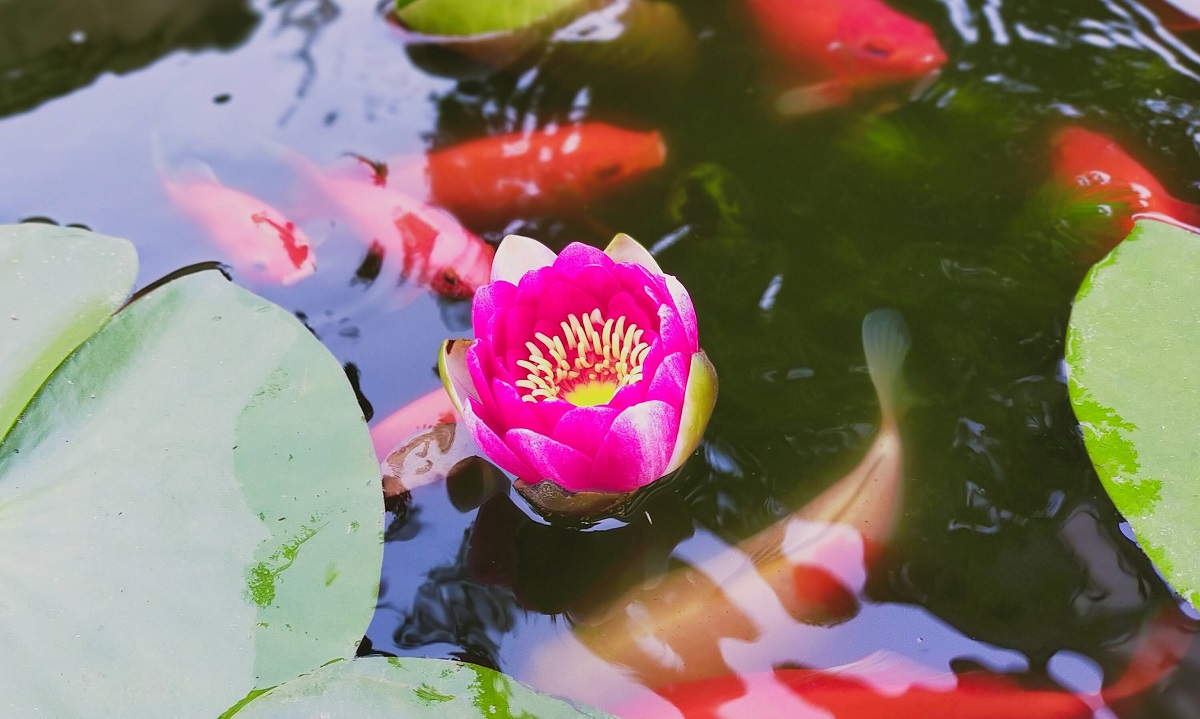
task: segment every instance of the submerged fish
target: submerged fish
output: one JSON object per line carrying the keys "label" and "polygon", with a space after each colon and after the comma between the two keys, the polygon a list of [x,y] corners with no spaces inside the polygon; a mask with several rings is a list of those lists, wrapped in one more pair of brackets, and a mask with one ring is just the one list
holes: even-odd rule
{"label": "submerged fish", "polygon": [[877,684],[891,683],[889,673],[910,673],[898,663],[862,677],[837,670],[780,669],[763,674],[744,676],[732,675],[656,688],[656,693],[671,702],[678,711],[664,710],[658,702],[640,700],[612,710],[621,719],[699,719],[749,717],[832,717],[836,719],[929,719],[943,717],[959,719],[1091,719],[1098,704],[1118,702],[1139,695],[1167,676],[1185,654],[1195,630],[1183,625],[1183,615],[1173,607],[1160,616],[1141,637],[1122,677],[1095,695],[1080,695],[1065,691],[1026,689],[1007,675],[976,671],[948,677],[954,683],[947,689],[912,684],[899,693],[882,691]]}
{"label": "submerged fish", "polygon": [[868,315],[863,324],[863,342],[871,377],[879,397],[883,417],[878,434],[863,459],[852,471],[792,515],[726,551],[712,563],[728,568],[719,586],[698,568],[687,566],[628,591],[599,614],[572,617],[576,637],[597,657],[632,671],[643,686],[654,687],[730,673],[719,643],[728,637],[752,642],[762,630],[761,622],[740,609],[739,595],[756,591],[764,582],[791,619],[799,623],[844,619],[847,611],[853,613],[866,574],[861,570],[878,546],[889,539],[896,525],[901,506],[903,460],[898,421],[904,408],[901,369],[910,344],[907,329],[897,312],[882,309]]}
{"label": "submerged fish", "polygon": [[1097,203],[1112,219],[1113,234],[1100,239],[1105,252],[1131,232],[1135,218],[1144,214],[1153,213],[1193,227],[1200,227],[1200,208],[1172,198],[1153,174],[1134,159],[1110,137],[1076,126],[1070,126],[1058,132],[1052,140],[1054,176],[1074,198]]}
{"label": "submerged fish", "polygon": [[239,276],[258,282],[290,285],[310,275],[315,271],[314,255],[309,239],[278,210],[265,202],[248,194],[223,185],[209,166],[193,160],[181,170],[160,169],[163,186],[169,198],[178,209],[201,225]]}
{"label": "submerged fish", "polygon": [[369,247],[377,242],[385,254],[385,261],[399,262],[404,277],[429,288],[438,295],[452,299],[464,299],[472,296],[477,288],[488,282],[494,250],[491,246],[462,226],[454,216],[401,191],[380,185],[368,178],[320,170],[307,160],[293,153],[290,158],[349,222],[362,242]]}
{"label": "submerged fish", "polygon": [[418,431],[427,430],[437,425],[457,422],[458,415],[444,388],[440,387],[409,403],[371,426],[370,433],[377,456],[382,461],[396,448]]}
{"label": "submerged fish", "polygon": [[[445,208],[466,221],[482,223],[505,223],[518,218],[576,209],[630,183],[665,163],[667,149],[658,131],[636,131],[597,122],[481,138],[431,152],[417,162],[401,158],[388,163],[392,167],[393,183],[411,191],[425,192],[430,202]],[[381,176],[376,167],[377,182]]]}
{"label": "submerged fish", "polygon": [[780,114],[795,116],[846,104],[857,94],[885,87],[912,83],[928,75],[946,62],[947,57],[933,32],[928,26],[893,9],[880,0],[745,0],[768,46],[784,65],[792,88],[778,97],[775,108]]}
{"label": "submerged fish", "polygon": [[1146,4],[1158,18],[1164,27],[1175,32],[1192,32],[1200,30],[1200,0],[1146,0]]}

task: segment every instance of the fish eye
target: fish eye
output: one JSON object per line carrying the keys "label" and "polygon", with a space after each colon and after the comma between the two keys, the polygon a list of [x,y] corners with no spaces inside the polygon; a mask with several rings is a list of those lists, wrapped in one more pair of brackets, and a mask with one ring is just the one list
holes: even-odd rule
{"label": "fish eye", "polygon": [[894,46],[879,40],[869,40],[860,45],[859,49],[863,53],[879,59],[885,59],[891,56],[895,50]]}

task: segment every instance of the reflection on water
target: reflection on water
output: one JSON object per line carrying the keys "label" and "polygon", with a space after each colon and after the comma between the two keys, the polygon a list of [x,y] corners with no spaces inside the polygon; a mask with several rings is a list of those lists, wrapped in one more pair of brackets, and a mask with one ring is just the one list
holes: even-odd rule
{"label": "reflection on water", "polygon": [[[1200,202],[1197,33],[1172,29],[1154,4],[1131,0],[893,0],[894,8],[930,26],[948,57],[939,77],[887,113],[867,103],[783,122],[771,112],[776,61],[740,0],[667,2],[690,30],[696,68],[668,82],[656,73],[587,77],[542,63],[484,77],[438,78],[413,67],[399,36],[373,3],[324,0],[145,4],[94,18],[63,1],[0,5],[0,222],[43,216],[136,240],[143,283],[190,262],[235,259],[202,228],[169,203],[149,148],[156,133],[180,156],[210,160],[227,187],[268,201],[311,242],[317,270],[286,287],[263,282],[255,289],[301,316],[353,375],[376,424],[437,389],[436,346],[469,326],[468,312],[430,227],[476,251],[514,229],[559,246],[576,239],[602,245],[618,229],[638,237],[690,289],[723,390],[702,449],[637,515],[587,531],[549,526],[524,511],[517,496],[430,484],[393,501],[378,615],[367,632],[373,652],[462,658],[499,668],[544,689],[637,715],[674,716],[688,698],[819,717],[817,689],[863,700],[857,716],[888,716],[881,698],[941,701],[917,690],[998,685],[994,673],[1011,673],[1046,702],[1078,708],[1081,695],[1115,684],[1171,593],[1123,530],[1086,457],[1067,396],[1060,358],[1071,299],[1097,241],[1094,208],[1065,218],[1061,195],[1045,189],[1054,174],[1050,138],[1067,123],[1111,135],[1180,202]],[[862,319],[878,307],[896,307],[913,335],[904,373],[916,400],[902,418],[903,456],[892,465],[905,501],[882,540],[841,515],[795,515],[888,445],[862,342]],[[1105,694],[1119,716],[1195,717],[1200,649],[1192,645],[1175,675],[1141,698]],[[604,126],[632,133],[603,142],[583,166],[622,181],[596,187],[540,164],[543,149],[563,156],[573,128]],[[446,199],[429,174],[430,159],[457,158],[450,191],[475,192],[464,181],[504,174],[534,188],[513,204],[473,199]],[[377,192],[373,170],[345,153],[388,164],[387,182]],[[522,144],[528,153],[500,161],[491,150]],[[841,666],[841,678],[803,672]],[[335,199],[321,182],[346,181]],[[398,207],[417,220],[395,226]]]}

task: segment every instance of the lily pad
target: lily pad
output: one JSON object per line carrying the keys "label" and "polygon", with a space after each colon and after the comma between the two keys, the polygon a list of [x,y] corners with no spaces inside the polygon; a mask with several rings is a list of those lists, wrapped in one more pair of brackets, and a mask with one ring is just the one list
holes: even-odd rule
{"label": "lily pad", "polygon": [[1194,605],[1200,597],[1200,537],[1196,521],[1200,508],[1196,469],[1200,462],[1196,434],[1200,419],[1200,317],[1195,288],[1200,280],[1200,236],[1163,222],[1139,219],[1129,237],[1090,271],[1079,290],[1070,323],[1066,349],[1071,400],[1083,431],[1087,450],[1108,493],[1134,529],[1139,542],[1169,582]]}
{"label": "lily pad", "polygon": [[500,2],[493,0],[396,0],[396,15],[406,26],[415,31],[431,35],[464,36],[523,29],[528,26],[580,5],[582,0],[507,0]]}
{"label": "lily pad", "polygon": [[130,242],[77,229],[40,224],[0,225],[0,340],[0,438],[8,431],[14,420],[49,375],[71,351],[105,324],[129,294],[137,274],[137,256]]}
{"label": "lily pad", "polygon": [[[0,625],[0,652],[8,659],[0,679],[0,716],[214,717],[250,694],[283,682],[328,661],[353,655],[374,608],[382,552],[379,474],[361,411],[339,363],[293,316],[209,271],[176,279],[135,300],[56,368],[0,446],[0,581],[5,618]],[[33,313],[50,291],[47,286],[26,297],[18,311]],[[39,258],[23,255],[22,266]]]}
{"label": "lily pad", "polygon": [[568,719],[574,718],[613,719],[609,714],[538,693],[529,687],[498,672],[471,664],[435,659],[370,657],[332,664],[283,685],[252,700],[230,716],[238,719],[415,719],[452,717],[459,719]]}

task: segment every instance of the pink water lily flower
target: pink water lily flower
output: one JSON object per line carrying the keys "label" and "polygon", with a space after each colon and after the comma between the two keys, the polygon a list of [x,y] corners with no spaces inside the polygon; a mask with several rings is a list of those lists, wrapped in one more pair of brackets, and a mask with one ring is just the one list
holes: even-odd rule
{"label": "pink water lily flower", "polygon": [[664,274],[646,248],[622,233],[604,251],[574,242],[558,254],[530,238],[509,235],[496,251],[490,283],[478,290],[472,304],[475,341],[453,340],[444,343],[438,365],[444,382],[472,437],[491,461],[532,486],[547,480],[568,493],[629,493],[679,468],[697,447],[716,400],[717,380],[714,368],[699,347],[696,315],[689,294],[674,276]]}

